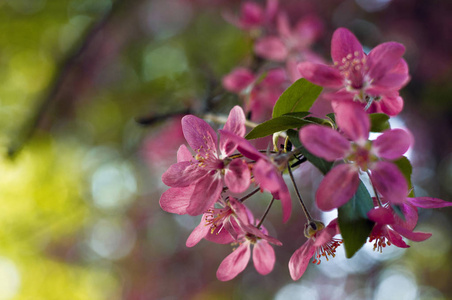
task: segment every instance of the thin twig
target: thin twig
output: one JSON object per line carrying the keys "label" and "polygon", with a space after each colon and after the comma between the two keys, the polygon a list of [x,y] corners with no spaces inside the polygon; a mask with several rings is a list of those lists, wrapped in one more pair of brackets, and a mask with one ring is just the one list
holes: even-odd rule
{"label": "thin twig", "polygon": [[295,190],[303,211],[305,215],[308,222],[310,222],[313,220],[302,199],[297,186],[295,183],[295,182],[292,171],[290,166],[288,166],[288,171],[292,182]]}
{"label": "thin twig", "polygon": [[273,196],[272,199],[268,206],[267,206],[266,210],[263,215],[258,224],[258,225],[256,226],[259,230],[261,226],[266,217],[272,206],[274,202],[275,198]]}

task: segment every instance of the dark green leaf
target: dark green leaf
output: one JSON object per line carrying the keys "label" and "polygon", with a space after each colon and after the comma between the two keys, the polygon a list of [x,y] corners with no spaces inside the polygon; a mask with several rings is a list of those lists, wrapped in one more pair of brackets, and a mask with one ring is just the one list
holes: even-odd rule
{"label": "dark green leaf", "polygon": [[335,118],[335,114],[333,113],[329,113],[331,114],[327,114],[327,116],[335,125],[336,121]]}
{"label": "dark green leaf", "polygon": [[370,116],[371,126],[370,131],[373,132],[381,132],[385,130],[390,129],[390,125],[388,121],[389,120],[389,116],[383,113],[371,113]]}
{"label": "dark green leaf", "polygon": [[291,130],[287,130],[287,134],[292,144],[295,148],[299,148],[303,146],[302,145],[299,139],[299,135],[297,130],[289,129]]}
{"label": "dark green leaf", "polygon": [[309,111],[312,105],[322,91],[322,87],[315,85],[303,78],[301,78],[294,83],[284,91],[282,95],[280,96],[273,109],[273,118],[281,116],[288,113]]}
{"label": "dark green leaf", "polygon": [[411,179],[412,170],[412,166],[410,162],[407,157],[403,156],[403,157],[395,161],[394,162],[402,173],[407,181],[410,192],[408,196],[411,197],[415,197]]}
{"label": "dark green leaf", "polygon": [[308,115],[312,113],[308,112],[302,111],[304,112],[296,112],[288,113],[284,114],[284,116],[288,116],[300,118],[304,118],[308,116]]}
{"label": "dark green leaf", "polygon": [[373,208],[373,202],[371,197],[364,184],[360,180],[360,184],[354,196],[344,205],[338,209],[338,222],[340,230],[344,243],[345,250],[347,258],[351,258],[366,242],[368,237],[372,230],[374,223],[367,218],[367,212]]}
{"label": "dark green leaf", "polygon": [[288,129],[299,128],[307,124],[311,124],[312,122],[303,119],[298,117],[284,115],[270,120],[258,125],[254,128],[246,135],[245,139],[254,139],[263,137],[271,135],[276,132],[288,130]]}

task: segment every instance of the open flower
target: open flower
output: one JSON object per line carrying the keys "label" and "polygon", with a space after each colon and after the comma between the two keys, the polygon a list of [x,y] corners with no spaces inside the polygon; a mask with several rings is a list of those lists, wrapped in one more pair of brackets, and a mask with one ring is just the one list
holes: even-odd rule
{"label": "open flower", "polygon": [[394,42],[389,42],[378,45],[367,55],[363,52],[363,48],[355,36],[348,30],[344,28],[339,28],[333,34],[331,46],[331,53],[334,65],[330,66],[308,62],[301,62],[298,67],[302,76],[313,83],[329,88],[334,91],[328,96],[334,100],[344,100],[357,101],[368,107],[370,112],[382,112],[392,116],[399,114],[403,107],[403,101],[398,92],[409,80],[408,67],[402,57],[406,48],[401,44]]}
{"label": "open flower", "polygon": [[406,223],[397,216],[395,214],[389,207],[378,207],[371,210],[367,214],[370,219],[376,223],[369,237],[369,242],[375,241],[374,244],[374,250],[381,252],[384,247],[392,244],[403,249],[404,248],[410,247],[403,241],[402,236],[410,240],[419,242],[428,239],[433,234],[429,233],[419,232],[414,232],[413,229],[409,229],[410,226],[405,225]]}
{"label": "open flower", "polygon": [[241,222],[245,231],[238,239],[237,242],[240,245],[236,249],[223,260],[218,269],[216,274],[218,279],[222,281],[227,281],[234,278],[246,268],[251,256],[251,245],[253,245],[253,263],[256,269],[260,274],[265,275],[271,272],[273,269],[275,261],[275,254],[273,248],[270,243],[280,246],[281,242],[274,238],[269,236],[267,231],[263,226],[259,229],[252,225],[254,222],[252,215],[249,215],[250,219],[241,219]]}
{"label": "open flower", "polygon": [[368,173],[372,183],[379,193],[391,203],[401,203],[406,195],[408,187],[405,178],[396,165],[389,161],[400,158],[409,148],[412,143],[412,135],[406,131],[401,129],[387,130],[374,141],[368,141],[370,126],[369,117],[358,103],[349,102],[334,106],[336,121],[342,134],[326,126],[310,125],[303,127],[300,131],[300,140],[307,149],[315,155],[330,161],[344,159],[346,163],[335,166],[328,172],[322,181],[316,193],[316,201],[319,208],[326,211],[343,206],[355,193],[359,184],[359,171]]}
{"label": "open flower", "polygon": [[289,263],[289,268],[290,274],[293,280],[298,280],[305,272],[310,260],[313,256],[315,257],[313,263],[319,264],[322,257],[328,260],[328,256],[335,257],[336,248],[342,243],[342,240],[334,238],[335,235],[339,234],[339,229],[337,219],[333,219],[326,228],[323,223],[318,221],[313,221],[306,225],[304,233],[308,240],[298,249],[294,253],[291,257]]}
{"label": "open flower", "polygon": [[[239,193],[245,191],[248,187],[250,183],[250,172],[246,162],[240,159],[231,159],[227,157],[236,150],[236,145],[226,138],[222,138],[219,144],[220,154],[217,153],[217,136],[214,130],[203,120],[189,114],[182,119],[182,125],[184,136],[191,148],[195,151],[196,155],[188,160],[179,161],[168,169],[162,176],[162,181],[167,185],[174,188],[183,188],[178,191],[186,192],[194,186],[190,196],[184,193],[184,197],[190,197],[186,209],[186,213],[193,215],[198,215],[204,212],[214,204],[219,198],[223,188],[223,182],[234,193]],[[231,131],[240,136],[244,136],[245,132],[245,118],[243,110],[236,105],[231,111],[223,130]]]}
{"label": "open flower", "polygon": [[227,200],[219,199],[221,200],[217,202],[223,207],[219,208],[212,208],[202,215],[200,224],[195,228],[188,238],[186,244],[187,247],[192,247],[198,243],[203,238],[210,241],[221,244],[227,244],[237,240],[239,235],[245,233],[248,226],[248,222],[243,223],[241,220],[248,220],[248,216],[252,213],[247,209],[245,205],[233,198],[228,196]]}

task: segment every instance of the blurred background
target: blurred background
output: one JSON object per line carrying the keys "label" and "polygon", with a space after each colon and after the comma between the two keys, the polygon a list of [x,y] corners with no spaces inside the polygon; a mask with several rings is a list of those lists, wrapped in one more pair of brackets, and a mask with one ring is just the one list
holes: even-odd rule
{"label": "blurred background", "polygon": [[[265,224],[272,235],[277,236],[285,246],[275,248],[277,259],[274,271],[266,276],[259,275],[250,263],[243,273],[230,282],[219,282],[215,276],[216,269],[231,250],[230,245],[218,245],[204,241],[192,248],[185,248],[186,238],[199,221],[196,217],[172,215],[162,211],[158,203],[161,193],[167,189],[160,180],[162,173],[175,161],[177,148],[184,140],[179,126],[181,114],[209,112],[227,114],[233,105],[243,103],[236,95],[223,91],[221,79],[236,66],[248,64],[252,55],[252,42],[249,34],[224,19],[225,14],[237,15],[241,1],[201,0],[0,0],[0,299],[361,299],[452,299],[452,208],[421,211],[417,230],[432,232],[433,237],[422,243],[410,243],[412,248],[400,249],[392,246],[377,254],[368,243],[354,258],[347,260],[341,249],[335,259],[310,267],[300,281],[292,282],[286,265],[291,255],[306,240],[301,233],[304,223],[301,210],[296,205],[289,223],[281,224],[280,208],[274,209]],[[452,202],[452,21],[452,2],[448,0],[363,0],[281,1],[279,6],[288,12],[292,24],[302,17],[314,16],[321,21],[321,30],[311,48],[329,62],[331,34],[338,27],[346,27],[353,31],[367,49],[391,40],[403,43],[407,49],[405,56],[410,68],[411,82],[401,91],[406,105],[395,126],[410,128],[417,141],[410,154],[414,168],[413,179],[417,196],[431,196]],[[319,175],[307,165],[298,171],[302,193],[311,205]],[[257,216],[262,213],[269,198],[251,201]]]}

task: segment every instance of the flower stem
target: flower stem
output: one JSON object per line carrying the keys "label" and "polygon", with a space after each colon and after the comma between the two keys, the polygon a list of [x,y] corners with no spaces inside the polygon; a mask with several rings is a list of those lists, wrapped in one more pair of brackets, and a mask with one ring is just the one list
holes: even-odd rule
{"label": "flower stem", "polygon": [[259,230],[261,226],[267,215],[270,210],[275,199],[273,196],[272,199],[268,206],[267,206],[266,210],[263,215],[258,224],[258,225],[256,226]]}
{"label": "flower stem", "polygon": [[245,202],[244,201],[252,196],[257,193],[260,189],[261,188],[257,188],[251,192],[238,200],[241,202]]}
{"label": "flower stem", "polygon": [[375,194],[375,196],[377,200],[379,207],[382,207],[383,206],[381,200],[377,191],[374,185],[370,176],[370,175],[369,171],[366,171],[366,172],[369,177],[373,190]]}
{"label": "flower stem", "polygon": [[297,186],[294,179],[292,171],[290,166],[288,164],[288,171],[292,182],[295,190],[303,211],[305,215],[308,222],[311,222],[313,219],[310,214],[302,199]]}

